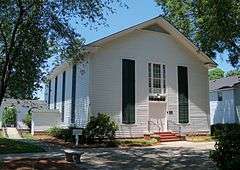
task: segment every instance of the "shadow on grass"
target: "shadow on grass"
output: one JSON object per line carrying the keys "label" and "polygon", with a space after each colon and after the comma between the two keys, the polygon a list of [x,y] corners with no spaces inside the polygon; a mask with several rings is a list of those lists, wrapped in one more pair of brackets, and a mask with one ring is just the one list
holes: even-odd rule
{"label": "shadow on grass", "polygon": [[41,147],[36,144],[29,142],[28,142],[25,140],[16,140],[12,139],[0,138],[0,154],[4,154],[21,153],[30,153],[45,152],[45,150]]}
{"label": "shadow on grass", "polygon": [[5,161],[3,167],[2,165],[2,170],[14,170],[19,169],[30,170],[34,169],[35,170],[49,170],[47,169],[56,170],[76,170],[80,168],[78,167],[73,164],[69,163],[62,159],[39,159],[35,160],[27,159],[21,159],[23,160],[11,161]]}

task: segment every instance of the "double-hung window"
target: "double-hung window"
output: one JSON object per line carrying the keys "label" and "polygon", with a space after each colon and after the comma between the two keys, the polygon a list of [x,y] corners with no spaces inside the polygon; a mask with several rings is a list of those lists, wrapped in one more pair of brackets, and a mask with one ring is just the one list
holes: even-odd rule
{"label": "double-hung window", "polygon": [[150,63],[148,65],[148,75],[149,83],[148,81],[149,87],[149,100],[158,101],[165,101],[165,97],[164,96],[166,93],[166,69],[165,65],[162,64]]}

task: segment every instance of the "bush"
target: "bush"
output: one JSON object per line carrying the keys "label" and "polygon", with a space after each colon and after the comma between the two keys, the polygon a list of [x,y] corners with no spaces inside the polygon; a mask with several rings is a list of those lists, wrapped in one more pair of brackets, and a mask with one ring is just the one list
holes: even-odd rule
{"label": "bush", "polygon": [[215,131],[216,144],[215,145],[215,150],[210,152],[210,158],[216,163],[220,170],[221,169],[227,170],[234,169],[239,169],[240,165],[240,130],[239,125],[224,125],[226,126],[221,125],[217,125],[218,130]]}
{"label": "bush", "polygon": [[28,112],[25,116],[23,120],[22,119],[23,123],[27,125],[30,130],[31,128],[32,120],[32,116],[31,112]]}
{"label": "bush", "polygon": [[49,129],[48,130],[48,134],[59,139],[62,139],[66,141],[64,142],[68,141],[70,142],[74,141],[74,136],[72,134],[72,128],[65,128],[67,129],[58,127],[53,127]]}
{"label": "bush", "polygon": [[112,120],[111,119],[109,115],[104,113],[100,113],[97,117],[91,117],[84,132],[84,134],[86,137],[88,141],[93,141],[94,143],[97,138],[99,142],[102,142],[104,138],[105,139],[111,140],[115,138],[115,133],[118,129],[118,127],[116,123]]}
{"label": "bush", "polygon": [[17,113],[17,111],[15,107],[8,107],[4,108],[4,109],[2,117],[2,121],[5,126],[16,125]]}
{"label": "bush", "polygon": [[211,125],[211,135],[214,136],[218,135],[220,133],[228,131],[226,132],[228,132],[235,129],[239,129],[240,131],[240,124],[213,124],[215,125]]}

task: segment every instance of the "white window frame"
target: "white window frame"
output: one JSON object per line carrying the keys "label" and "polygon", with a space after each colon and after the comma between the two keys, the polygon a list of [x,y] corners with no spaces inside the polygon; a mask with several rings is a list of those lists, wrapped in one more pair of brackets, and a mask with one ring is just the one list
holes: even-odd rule
{"label": "white window frame", "polygon": [[[155,62],[149,62],[148,65],[148,86],[149,96],[154,96],[159,95],[163,96],[164,94],[164,97],[167,93],[166,78],[167,80],[166,75],[166,65],[164,64],[159,63]],[[160,65],[160,78],[156,78],[159,79],[160,79],[160,86],[161,84],[160,92],[158,93],[154,92],[153,82],[155,78],[154,79],[154,74],[153,65],[155,64]],[[151,67],[151,76],[150,78],[149,75],[149,64]],[[165,66],[165,76],[163,73],[163,66]],[[151,78],[151,87],[149,87],[150,81],[149,81],[150,79]],[[164,84],[165,86],[165,92],[164,89]],[[164,80],[165,77],[165,81]],[[165,82],[165,84],[163,83]],[[150,90],[151,88],[151,92]]]}

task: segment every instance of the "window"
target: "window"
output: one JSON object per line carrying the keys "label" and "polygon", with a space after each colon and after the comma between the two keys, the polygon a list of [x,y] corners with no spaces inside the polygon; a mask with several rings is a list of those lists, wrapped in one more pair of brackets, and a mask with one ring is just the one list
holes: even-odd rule
{"label": "window", "polygon": [[48,107],[50,107],[51,93],[51,80],[49,80],[48,89]]}
{"label": "window", "polygon": [[189,111],[188,94],[188,71],[187,67],[182,66],[178,66],[178,70],[177,68],[178,74],[178,100],[179,118],[179,123],[188,123],[189,121]]}
{"label": "window", "polygon": [[72,92],[71,101],[72,99],[71,106],[71,123],[75,123],[75,108],[76,92],[76,73],[77,71],[76,64],[74,64],[72,70]]}
{"label": "window", "polygon": [[134,124],[135,122],[135,62],[134,60],[124,59],[122,61],[122,122],[126,124]]}
{"label": "window", "polygon": [[162,94],[166,94],[166,69],[165,65],[157,64],[155,64],[149,63],[148,66],[149,85],[149,93],[154,95]]}
{"label": "window", "polygon": [[218,101],[223,101],[223,96],[221,91],[218,91],[217,93],[218,97]]}
{"label": "window", "polygon": [[65,86],[66,82],[65,84],[66,80],[65,82],[66,78],[66,71],[63,72],[62,87],[62,119],[61,119],[63,123],[64,121],[64,115],[65,101]]}
{"label": "window", "polygon": [[55,87],[54,100],[54,109],[56,109],[57,99],[57,94],[58,80],[58,76],[56,76],[55,79]]}

